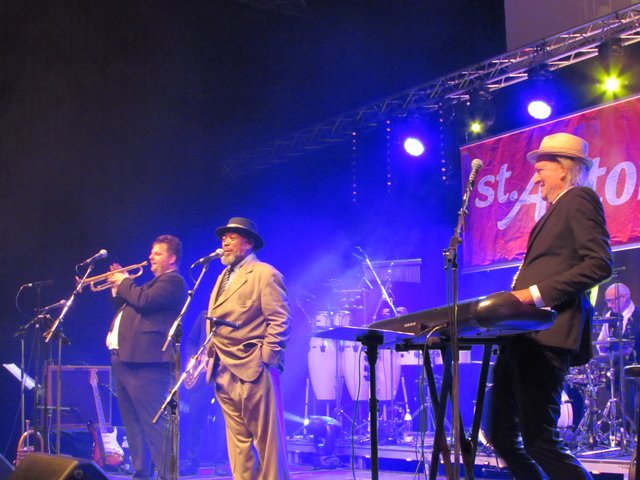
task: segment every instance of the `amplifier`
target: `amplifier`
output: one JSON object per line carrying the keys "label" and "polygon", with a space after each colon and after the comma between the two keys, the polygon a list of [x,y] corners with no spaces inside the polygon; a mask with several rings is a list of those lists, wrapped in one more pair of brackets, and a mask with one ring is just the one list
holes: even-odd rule
{"label": "amplifier", "polygon": [[[61,389],[60,414],[61,429],[74,429],[79,428],[86,429],[87,421],[93,421],[97,426],[98,422],[98,416],[96,408],[96,396],[98,394],[103,411],[106,426],[111,427],[112,417],[112,378],[110,366],[86,366],[62,365],[60,369],[60,385]],[[57,405],[58,369],[57,365],[51,365],[48,371],[47,393],[48,405],[52,412],[51,421],[54,428],[56,423],[55,409]],[[95,370],[95,388],[90,381]]]}

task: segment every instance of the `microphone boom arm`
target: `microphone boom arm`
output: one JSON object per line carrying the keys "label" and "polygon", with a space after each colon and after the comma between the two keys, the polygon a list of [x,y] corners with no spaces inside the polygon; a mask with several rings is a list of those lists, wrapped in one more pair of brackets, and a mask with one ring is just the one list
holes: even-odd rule
{"label": "microphone boom arm", "polygon": [[367,254],[363,249],[359,248],[359,249],[363,254],[364,259],[367,265],[370,269],[381,291],[382,295],[385,300],[389,305],[393,313],[394,317],[398,316],[397,310],[392,300],[388,294],[386,289],[382,283],[373,266]]}

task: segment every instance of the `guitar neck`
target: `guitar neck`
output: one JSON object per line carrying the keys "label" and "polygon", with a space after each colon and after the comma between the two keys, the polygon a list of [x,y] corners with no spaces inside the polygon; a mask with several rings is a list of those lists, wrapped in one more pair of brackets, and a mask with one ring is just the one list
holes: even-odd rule
{"label": "guitar neck", "polygon": [[98,422],[99,426],[101,432],[106,432],[106,422],[104,416],[103,408],[97,385],[98,384],[92,384],[92,389],[98,418]]}

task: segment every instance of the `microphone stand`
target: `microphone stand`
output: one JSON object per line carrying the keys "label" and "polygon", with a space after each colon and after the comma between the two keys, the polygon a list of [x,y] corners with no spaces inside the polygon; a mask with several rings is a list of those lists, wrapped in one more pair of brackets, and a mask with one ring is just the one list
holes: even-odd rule
{"label": "microphone stand", "polygon": [[[179,402],[178,389],[183,380],[184,372],[178,383],[174,387],[152,421],[155,424],[166,407],[171,403],[170,441],[171,441],[170,465],[169,480],[178,480],[179,470],[179,427],[180,423],[178,406]],[[210,261],[203,262],[203,266],[193,288],[188,291],[187,298],[180,312],[171,327],[167,335],[162,351],[166,351],[173,339],[174,342],[176,355],[175,364],[175,370],[176,378],[180,377],[181,369],[181,357],[180,348],[182,333],[182,320],[188,309],[195,293],[205,274],[208,270]],[[194,362],[196,357],[191,360]]]}
{"label": "microphone stand", "polygon": [[[212,319],[210,332],[203,343],[195,354],[191,358],[186,368],[179,377],[175,385],[171,390],[163,403],[152,420],[153,425],[157,422],[162,414],[168,406],[171,408],[172,422],[173,418],[177,416],[176,412],[178,409],[178,390],[202,353],[206,350],[207,346],[215,334],[218,326],[223,325],[233,328],[239,328],[239,325],[231,322],[220,321],[216,319]],[[178,443],[175,435],[172,438],[172,448],[177,447]],[[177,471],[172,470],[170,473],[172,480],[177,479]],[[174,460],[177,460],[177,449],[176,456]],[[174,463],[172,467],[178,464]],[[177,430],[172,433],[177,433]],[[175,472],[175,477],[173,476]]]}
{"label": "microphone stand", "polygon": [[384,299],[389,305],[393,313],[394,318],[398,316],[398,312],[392,300],[388,294],[386,289],[383,285],[372,264],[368,256],[362,248],[358,247],[356,248],[361,252],[366,263],[370,269],[381,291],[382,295]]}
{"label": "microphone stand", "polygon": [[[61,430],[61,387],[61,364],[62,342],[66,345],[70,343],[63,333],[62,328],[64,318],[73,303],[76,296],[81,292],[84,285],[89,274],[93,269],[95,265],[91,262],[82,278],[77,284],[69,299],[65,303],[62,311],[58,317],[53,323],[47,332],[43,334],[45,344],[50,342],[51,338],[56,335],[58,342],[58,350],[56,372],[56,403],[55,407],[56,417],[56,453],[60,454]],[[48,367],[45,373],[48,377],[50,374]],[[45,418],[48,413],[45,407]]]}
{"label": "microphone stand", "polygon": [[94,264],[90,263],[85,273],[78,283],[76,287],[72,293],[70,297],[66,302],[61,313],[50,328],[44,335],[45,339],[45,343],[48,343],[55,332],[58,326],[63,323],[64,318],[71,306],[77,294],[81,293],[89,274],[94,269]]}
{"label": "microphone stand", "polygon": [[[459,479],[460,463],[460,421],[459,398],[459,347],[458,324],[458,273],[457,250],[462,241],[462,233],[464,229],[470,195],[473,188],[473,181],[468,181],[463,195],[461,208],[458,213],[458,221],[448,247],[443,250],[445,271],[451,271],[451,285],[453,317],[451,323],[452,377],[452,390],[451,394],[452,410],[452,419],[454,454],[454,467],[453,474],[455,479]],[[440,408],[446,408],[443,404]]]}

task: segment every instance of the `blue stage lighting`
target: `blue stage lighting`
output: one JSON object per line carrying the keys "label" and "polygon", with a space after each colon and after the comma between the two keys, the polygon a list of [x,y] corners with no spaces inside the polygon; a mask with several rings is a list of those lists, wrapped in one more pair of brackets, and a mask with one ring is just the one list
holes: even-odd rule
{"label": "blue stage lighting", "polygon": [[531,100],[528,105],[527,110],[530,116],[536,119],[540,120],[547,119],[551,114],[552,110],[551,106],[546,101],[542,100]]}
{"label": "blue stage lighting", "polygon": [[405,139],[403,146],[406,152],[410,155],[416,157],[421,156],[425,151],[425,147],[422,141],[415,137],[409,137]]}
{"label": "blue stage lighting", "polygon": [[532,118],[539,120],[543,120],[549,118],[553,111],[553,106],[555,102],[555,88],[553,84],[553,75],[546,63],[543,63],[528,70],[528,86],[529,93],[526,95],[527,99],[527,111]]}

